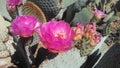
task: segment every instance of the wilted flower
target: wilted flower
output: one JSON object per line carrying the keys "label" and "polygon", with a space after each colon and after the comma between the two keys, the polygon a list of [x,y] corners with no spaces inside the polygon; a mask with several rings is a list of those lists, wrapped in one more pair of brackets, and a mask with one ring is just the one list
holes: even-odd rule
{"label": "wilted flower", "polygon": [[77,23],[77,25],[78,26],[74,27],[73,26],[74,36],[73,40],[77,41],[82,39],[82,37],[84,33],[84,27],[81,23]]}
{"label": "wilted flower", "polygon": [[90,38],[92,34],[96,32],[96,24],[92,22],[88,23],[87,23],[85,27],[85,31],[84,29],[85,34],[84,34],[86,38]]}
{"label": "wilted flower", "polygon": [[39,37],[40,35],[40,40],[43,45],[43,47],[54,53],[56,53],[66,51],[70,49],[72,44],[73,32],[69,24],[64,21],[55,21],[53,20],[46,23],[43,23],[40,28]]}
{"label": "wilted flower", "polygon": [[95,9],[93,12],[93,13],[98,20],[100,20],[100,19],[105,17],[104,11],[103,13],[101,10],[99,10]]}
{"label": "wilted flower", "polygon": [[15,34],[20,35],[22,37],[27,37],[32,36],[35,31],[40,25],[39,21],[37,21],[39,20],[35,18],[35,17],[27,15],[22,15],[24,16],[19,16],[15,19],[13,21],[10,28],[10,32],[14,33]]}
{"label": "wilted flower", "polygon": [[6,5],[8,10],[12,10],[16,9],[16,6],[18,6],[22,4],[22,0],[7,0],[6,4],[7,3]]}
{"label": "wilted flower", "polygon": [[95,46],[100,42],[102,35],[100,33],[96,32],[92,35],[92,36],[90,40],[90,44],[93,46]]}

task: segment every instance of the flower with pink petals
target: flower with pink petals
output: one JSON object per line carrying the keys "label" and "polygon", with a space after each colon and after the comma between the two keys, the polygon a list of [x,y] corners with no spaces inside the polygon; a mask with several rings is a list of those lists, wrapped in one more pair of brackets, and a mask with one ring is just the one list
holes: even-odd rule
{"label": "flower with pink petals", "polygon": [[84,32],[85,32],[85,36],[86,38],[90,38],[92,34],[94,34],[96,31],[96,24],[92,22],[86,24]]}
{"label": "flower with pink petals", "polygon": [[7,0],[6,4],[7,3],[6,5],[8,10],[12,10],[16,9],[16,6],[18,6],[22,4],[22,0]]}
{"label": "flower with pink petals", "polygon": [[100,33],[96,32],[92,35],[92,36],[90,40],[90,42],[91,46],[95,46],[100,42],[102,35]]}
{"label": "flower with pink petals", "polygon": [[72,45],[73,34],[73,30],[71,28],[69,24],[64,21],[56,21],[52,20],[46,23],[43,23],[40,27],[39,35],[41,43],[44,44],[42,46],[47,49],[51,52],[55,53],[62,52],[66,51],[70,49]]}
{"label": "flower with pink petals", "polygon": [[72,38],[76,41],[81,40],[84,33],[84,25],[83,27],[82,23],[77,23],[77,26],[75,27],[73,27],[74,34],[74,38]]}
{"label": "flower with pink petals", "polygon": [[98,20],[100,20],[100,19],[105,17],[105,13],[100,10],[95,9],[93,12],[93,13]]}
{"label": "flower with pink petals", "polygon": [[22,15],[24,16],[19,16],[15,19],[13,21],[10,28],[10,32],[15,33],[13,34],[20,35],[22,37],[29,37],[33,35],[33,34],[40,25],[40,24],[37,18],[36,18],[32,16],[26,15]]}

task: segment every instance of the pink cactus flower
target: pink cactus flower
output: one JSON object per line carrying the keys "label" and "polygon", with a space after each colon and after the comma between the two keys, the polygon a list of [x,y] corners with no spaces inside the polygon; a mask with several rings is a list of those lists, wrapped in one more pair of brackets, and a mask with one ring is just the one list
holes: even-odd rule
{"label": "pink cactus flower", "polygon": [[17,8],[15,7],[18,6],[22,4],[22,0],[7,0],[6,4],[7,3],[6,5],[8,10],[12,10]]}
{"label": "pink cactus flower", "polygon": [[77,41],[81,40],[84,33],[84,27],[81,23],[77,23],[77,25],[78,26],[74,27],[73,26],[74,36],[73,40]]}
{"label": "pink cactus flower", "polygon": [[72,45],[73,34],[73,30],[71,28],[69,24],[64,21],[56,21],[52,20],[46,23],[43,23],[40,28],[39,35],[41,42],[43,45],[42,44],[43,48],[45,48],[49,50],[49,51],[55,53],[62,52],[66,51],[70,49]]}
{"label": "pink cactus flower", "polygon": [[100,10],[95,9],[93,12],[93,13],[98,20],[102,20],[100,19],[105,17],[105,13]]}
{"label": "pink cactus flower", "polygon": [[96,32],[92,35],[92,36],[90,40],[90,42],[91,46],[95,46],[100,42],[102,35],[100,33]]}
{"label": "pink cactus flower", "polygon": [[85,34],[84,34],[87,39],[88,37],[88,39],[92,37],[90,36],[96,32],[96,24],[92,22],[88,23],[87,23],[85,27],[85,31],[84,29]]}
{"label": "pink cactus flower", "polygon": [[13,21],[10,28],[10,32],[15,33],[13,34],[20,35],[22,37],[28,37],[33,35],[33,34],[37,29],[40,25],[39,21],[37,21],[39,20],[35,18],[35,17],[27,15],[22,15],[24,16],[19,16],[15,19]]}

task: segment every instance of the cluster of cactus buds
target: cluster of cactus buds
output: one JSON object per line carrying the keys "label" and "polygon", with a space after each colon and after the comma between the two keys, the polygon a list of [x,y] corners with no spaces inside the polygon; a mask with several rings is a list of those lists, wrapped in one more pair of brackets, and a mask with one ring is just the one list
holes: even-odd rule
{"label": "cluster of cactus buds", "polygon": [[94,46],[95,46],[100,42],[102,35],[98,32],[96,30],[96,24],[91,22],[89,23],[87,23],[85,27],[80,23],[77,23],[77,26],[73,28],[74,32],[75,32],[74,39],[75,42],[79,42],[76,44],[74,45],[79,49],[80,49],[81,56],[89,55],[89,53],[93,50]]}

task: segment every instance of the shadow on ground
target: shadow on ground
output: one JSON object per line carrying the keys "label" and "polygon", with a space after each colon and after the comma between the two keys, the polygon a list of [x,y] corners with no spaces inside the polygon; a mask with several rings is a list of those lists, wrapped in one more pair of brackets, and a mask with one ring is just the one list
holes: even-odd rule
{"label": "shadow on ground", "polygon": [[105,54],[95,67],[96,68],[120,68],[120,43],[117,43],[113,45]]}

